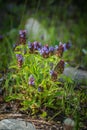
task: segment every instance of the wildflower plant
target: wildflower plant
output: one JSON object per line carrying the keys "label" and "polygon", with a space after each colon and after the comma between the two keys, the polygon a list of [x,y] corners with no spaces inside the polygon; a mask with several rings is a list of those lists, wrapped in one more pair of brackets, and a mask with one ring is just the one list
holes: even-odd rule
{"label": "wildflower plant", "polygon": [[[21,106],[22,111],[23,110],[30,110],[31,114],[35,114],[39,112],[42,113],[46,110],[46,109],[51,108],[55,110],[59,110],[61,111],[63,110],[62,105],[64,98],[64,90],[61,86],[60,88],[60,83],[59,79],[64,70],[65,63],[62,57],[63,56],[63,52],[69,49],[71,45],[68,43],[64,44],[60,43],[59,46],[57,45],[54,47],[47,44],[43,45],[40,43],[36,41],[33,42],[27,41],[26,36],[26,30],[22,30],[20,31],[19,32],[19,40],[17,45],[16,43],[16,46],[14,50],[15,56],[15,60],[16,62],[11,63],[10,69],[12,69],[12,70],[9,74],[8,72],[7,79],[5,84],[6,96],[6,101],[13,100],[20,100],[22,108]],[[45,112],[45,116],[47,115]]]}

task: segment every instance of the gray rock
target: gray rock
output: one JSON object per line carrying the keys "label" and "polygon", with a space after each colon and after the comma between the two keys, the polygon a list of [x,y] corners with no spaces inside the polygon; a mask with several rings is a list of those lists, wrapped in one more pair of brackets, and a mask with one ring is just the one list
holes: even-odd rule
{"label": "gray rock", "polygon": [[75,121],[70,118],[68,118],[64,120],[64,130],[75,130]]}
{"label": "gray rock", "polygon": [[42,26],[44,25],[40,25],[42,24],[37,20],[33,18],[29,18],[26,23],[25,26],[26,31],[27,29],[27,34],[29,37],[30,39],[32,35],[32,37],[35,41],[37,38],[41,39],[45,40],[44,41],[49,39],[49,36],[46,29]]}
{"label": "gray rock", "polygon": [[64,73],[65,75],[71,78],[78,83],[82,83],[87,84],[87,71],[85,71],[71,67],[67,67],[66,69],[65,67]]}
{"label": "gray rock", "polygon": [[5,120],[1,120],[0,123],[0,130],[36,130],[33,124],[32,124],[28,122],[26,122],[21,119],[3,119]]}

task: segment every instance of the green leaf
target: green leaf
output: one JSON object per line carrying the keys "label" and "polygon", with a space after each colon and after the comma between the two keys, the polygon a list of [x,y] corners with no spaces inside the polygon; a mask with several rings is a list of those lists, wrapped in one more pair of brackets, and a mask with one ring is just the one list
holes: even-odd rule
{"label": "green leaf", "polygon": [[40,117],[45,118],[47,116],[47,112],[44,111],[41,115],[40,113]]}

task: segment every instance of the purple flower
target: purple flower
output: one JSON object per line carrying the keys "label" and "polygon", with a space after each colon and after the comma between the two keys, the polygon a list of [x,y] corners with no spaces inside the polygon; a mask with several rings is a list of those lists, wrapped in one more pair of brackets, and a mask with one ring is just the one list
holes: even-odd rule
{"label": "purple flower", "polygon": [[49,47],[46,45],[42,47],[39,52],[40,52],[41,55],[44,55],[49,54]]}
{"label": "purple flower", "polygon": [[16,54],[17,60],[20,61],[18,62],[23,61],[23,56],[20,54]]}
{"label": "purple flower", "polygon": [[54,47],[50,46],[52,47],[49,47],[49,51],[52,52],[54,52]]}
{"label": "purple flower", "polygon": [[37,42],[33,42],[34,48],[36,51],[37,47]]}
{"label": "purple flower", "polygon": [[72,44],[68,42],[63,44],[64,50],[65,51],[67,51],[72,45]]}
{"label": "purple flower", "polygon": [[52,76],[54,74],[54,70],[50,70],[50,75]]}
{"label": "purple flower", "polygon": [[49,48],[49,56],[52,56],[54,54],[55,48],[51,46]]}
{"label": "purple flower", "polygon": [[66,45],[67,50],[68,49],[71,48],[72,44],[71,42],[67,42]]}
{"label": "purple flower", "polygon": [[35,80],[33,76],[34,75],[30,75],[28,84],[34,86],[35,84]]}
{"label": "purple flower", "polygon": [[37,50],[41,48],[41,43],[40,43],[36,41],[34,43],[33,41],[34,50]]}
{"label": "purple flower", "polygon": [[26,34],[26,30],[20,30],[19,32],[20,38],[25,38]]}
{"label": "purple flower", "polygon": [[36,51],[37,49],[39,51],[40,50],[42,46],[40,45],[42,44],[36,41],[32,43],[28,42],[28,46],[30,50],[31,53],[32,51],[32,53]]}
{"label": "purple flower", "polygon": [[19,33],[20,36],[26,35],[26,32],[28,31],[24,30],[20,30]]}
{"label": "purple flower", "polygon": [[62,42],[60,42],[60,46],[63,46],[64,51],[66,51],[73,45],[69,42],[62,44]]}
{"label": "purple flower", "polygon": [[40,48],[39,52],[41,55],[45,52],[41,49]]}
{"label": "purple flower", "polygon": [[67,43],[63,44],[64,51],[67,51],[66,44]]}
{"label": "purple flower", "polygon": [[20,36],[21,38],[25,38],[23,37],[26,35],[22,34]]}
{"label": "purple flower", "polygon": [[19,32],[19,36],[20,44],[26,44],[26,30],[20,30]]}

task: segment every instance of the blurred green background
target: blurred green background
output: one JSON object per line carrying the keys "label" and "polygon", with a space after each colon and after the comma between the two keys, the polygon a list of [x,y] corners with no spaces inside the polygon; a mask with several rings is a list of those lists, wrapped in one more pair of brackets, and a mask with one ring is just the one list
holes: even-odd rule
{"label": "blurred green background", "polygon": [[[43,42],[43,44],[52,44],[54,45],[59,43],[59,41],[65,43],[69,41],[72,43],[72,47],[70,51],[65,53],[64,57],[67,62],[72,66],[83,69],[87,70],[87,1],[85,0],[76,0],[78,1],[72,0],[46,0],[48,1],[40,0],[14,0],[16,1],[8,0],[6,1],[0,0],[0,71],[7,69],[12,59],[13,45],[17,41],[18,33],[19,29],[24,29],[27,19],[32,18],[36,19],[43,27],[46,31],[50,38],[46,41],[40,39],[42,38],[39,37],[35,39]],[[27,37],[32,41],[36,40],[31,37]]]}

